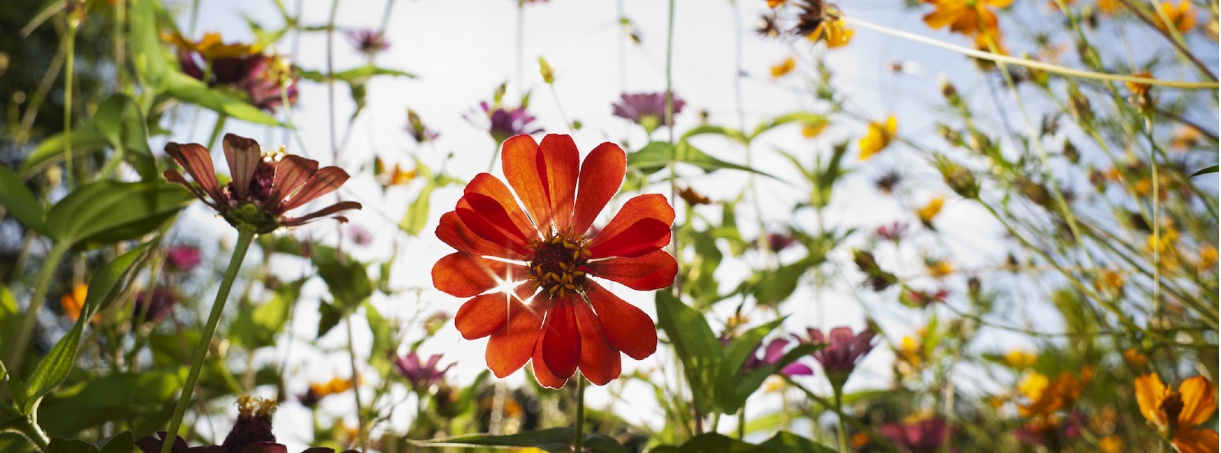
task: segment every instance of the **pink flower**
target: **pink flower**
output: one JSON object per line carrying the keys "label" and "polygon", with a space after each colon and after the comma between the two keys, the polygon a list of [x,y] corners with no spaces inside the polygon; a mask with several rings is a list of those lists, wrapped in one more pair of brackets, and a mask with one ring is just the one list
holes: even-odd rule
{"label": "pink flower", "polygon": [[831,329],[829,339],[818,329],[808,329],[809,341],[815,343],[829,343],[826,347],[814,353],[814,357],[822,366],[833,386],[841,387],[854,370],[856,365],[874,348],[872,341],[875,333],[870,330],[864,330],[854,336],[850,327],[838,327]]}
{"label": "pink flower", "polygon": [[174,269],[179,271],[188,272],[192,270],[201,263],[202,259],[201,255],[201,251],[197,246],[191,245],[176,245],[171,247],[167,250],[166,259],[168,264]]}

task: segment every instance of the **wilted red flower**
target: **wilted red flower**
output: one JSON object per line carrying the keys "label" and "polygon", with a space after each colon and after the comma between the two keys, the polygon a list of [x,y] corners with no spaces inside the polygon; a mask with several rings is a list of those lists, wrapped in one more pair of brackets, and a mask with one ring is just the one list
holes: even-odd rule
{"label": "wilted red flower", "polygon": [[588,234],[591,224],[620,187],[625,175],[626,155],[616,144],[604,143],[592,150],[582,165],[579,152],[570,136],[549,134],[538,144],[527,134],[511,138],[503,144],[503,170],[510,185],[525,205],[524,212],[506,185],[488,173],[479,174],[466,187],[456,209],[443,215],[435,234],[458,251],[439,260],[432,269],[434,287],[455,297],[471,297],[455,315],[455,325],[467,340],[491,336],[485,353],[488,366],[499,377],[505,377],[532,360],[535,377],[544,387],[559,388],[579,369],[594,384],[603,385],[621,375],[620,351],[637,360],[650,356],[657,348],[656,327],[647,314],[611,293],[589,276],[611,280],[637,290],[653,290],[671,285],[677,272],[676,260],[662,249],[670,240],[674,209],[661,194],[646,194],[629,199],[598,234]]}
{"label": "wilted red flower", "polygon": [[[670,126],[673,122],[673,118],[667,116],[667,97],[665,92],[649,93],[622,94],[620,103],[613,104],[613,115],[624,118],[644,127],[647,135],[660,126]],[[673,115],[679,114],[686,103],[676,96],[672,96]]]}
{"label": "wilted red flower", "polygon": [[862,358],[869,353],[874,346],[872,342],[875,333],[870,330],[864,330],[854,336],[850,327],[836,327],[831,330],[828,338],[820,330],[814,328],[808,329],[809,341],[816,343],[829,343],[826,347],[814,353],[814,357],[822,366],[833,386],[840,387],[848,378]]}
{"label": "wilted red flower", "polygon": [[[223,140],[224,151],[232,176],[231,182],[221,187],[216,175],[209,151],[201,145],[169,143],[164,150],[191,175],[199,187],[192,186],[177,170],[166,170],[164,175],[167,180],[181,184],[221,215],[234,227],[251,227],[260,235],[282,227],[293,227],[346,210],[362,208],[360,203],[349,201],[339,202],[315,212],[296,218],[285,217],[286,212],[336,190],[350,178],[344,170],[333,166],[319,169],[317,161],[292,155],[262,153],[257,141],[227,133]],[[347,222],[345,217],[335,216],[341,222]]]}

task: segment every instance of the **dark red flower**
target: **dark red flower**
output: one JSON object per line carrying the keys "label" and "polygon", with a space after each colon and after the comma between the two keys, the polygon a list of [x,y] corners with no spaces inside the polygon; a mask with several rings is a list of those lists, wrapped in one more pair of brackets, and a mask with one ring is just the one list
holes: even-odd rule
{"label": "dark red flower", "polygon": [[168,248],[166,252],[166,262],[175,270],[184,272],[188,272],[192,270],[202,262],[201,251],[199,247],[192,245],[175,245]]}
{"label": "dark red flower", "polygon": [[[191,185],[177,170],[166,170],[164,175],[167,180],[181,184],[221,215],[233,226],[254,228],[257,233],[264,234],[281,227],[293,227],[346,210],[362,208],[360,203],[349,201],[339,202],[315,212],[297,218],[285,217],[285,213],[340,188],[349,177],[344,170],[333,166],[319,169],[317,161],[293,155],[264,155],[256,141],[227,133],[223,141],[224,152],[232,175],[232,181],[223,186],[218,181],[209,151],[201,145],[169,143],[164,150],[193,177],[198,187]],[[345,217],[335,216],[341,222],[347,222]]]}
{"label": "dark red flower", "polygon": [[432,269],[434,287],[453,296],[470,298],[456,313],[455,325],[467,340],[491,336],[485,353],[488,366],[499,377],[505,377],[531,361],[536,378],[544,387],[559,388],[579,369],[594,384],[603,385],[621,375],[620,351],[639,361],[656,351],[657,337],[654,322],[641,310],[620,299],[590,277],[607,279],[637,290],[654,290],[671,285],[677,272],[676,260],[662,249],[670,240],[674,209],[661,194],[645,194],[630,199],[596,235],[588,234],[592,223],[623,183],[627,157],[619,146],[605,142],[594,149],[582,163],[576,145],[568,135],[547,135],[539,146],[528,134],[507,139],[503,147],[503,170],[513,191],[498,179],[484,172],[467,185],[454,211],[442,215],[436,236],[459,251],[440,259]]}

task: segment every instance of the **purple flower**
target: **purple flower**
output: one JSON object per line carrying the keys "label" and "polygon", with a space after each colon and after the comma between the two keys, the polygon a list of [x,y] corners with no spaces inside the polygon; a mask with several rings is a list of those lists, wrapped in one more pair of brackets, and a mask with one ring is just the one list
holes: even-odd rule
{"label": "purple flower", "polygon": [[816,343],[829,343],[826,347],[814,353],[814,357],[822,366],[833,386],[840,389],[862,358],[870,352],[874,346],[872,342],[875,333],[870,330],[864,330],[854,336],[851,329],[847,327],[838,327],[831,330],[829,338],[825,337],[819,329],[808,329],[809,341]]}
{"label": "purple flower", "polygon": [[933,453],[939,451],[944,443],[947,434],[946,423],[939,418],[931,418],[915,422],[896,423],[886,424],[879,428],[880,433],[897,445],[913,453]]}
{"label": "purple flower", "polygon": [[367,246],[373,242],[373,234],[366,228],[359,225],[350,225],[347,229],[353,243],[359,246]]}
{"label": "purple flower", "polygon": [[[280,58],[259,53],[242,56],[217,58],[211,61],[211,72],[205,81],[203,68],[209,63],[198,53],[181,49],[178,54],[182,72],[205,83],[210,87],[222,86],[246,93],[250,103],[261,109],[270,111],[280,106],[286,96],[290,104],[295,102],[298,96],[296,84],[299,76],[293,73],[291,66]],[[285,86],[283,96],[281,92],[281,80]]]}
{"label": "purple flower", "polygon": [[441,354],[431,355],[425,364],[421,364],[420,359],[416,352],[412,351],[405,356],[394,360],[394,365],[402,376],[412,385],[413,389],[422,390],[442,382],[444,375],[454,364],[449,365],[442,369],[438,369],[438,364],[442,356]]}
{"label": "purple flower", "polygon": [[490,107],[486,101],[480,103],[481,108],[490,120],[489,133],[499,144],[511,137],[523,134],[535,134],[542,132],[542,128],[530,129],[530,125],[536,118],[528,113],[524,107],[506,108],[498,104]]}
{"label": "purple flower", "polygon": [[[755,347],[742,366],[742,372],[746,373],[762,367],[776,365],[783,358],[786,348],[790,342],[789,340],[777,338],[769,342],[764,349],[762,357],[758,357],[759,346]],[[778,372],[785,376],[804,376],[813,375],[813,370],[804,364],[796,363],[791,363],[784,367]]]}
{"label": "purple flower", "polygon": [[159,321],[169,314],[172,308],[178,302],[178,296],[169,289],[163,286],[157,286],[151,291],[140,291],[136,294],[133,315],[134,319],[155,323]]}
{"label": "purple flower", "polygon": [[[667,97],[665,93],[650,93],[622,94],[620,102],[613,104],[613,115],[627,119],[645,128],[646,134],[650,134],[660,126],[672,125],[673,117],[666,117]],[[679,114],[686,103],[675,96],[673,100],[673,114]]]}
{"label": "purple flower", "polygon": [[348,39],[357,50],[371,57],[379,53],[388,49],[390,45],[382,32],[371,29],[362,29],[346,32]]}
{"label": "purple flower", "polygon": [[168,248],[166,257],[167,263],[175,270],[185,272],[189,272],[202,262],[201,250],[197,246],[191,245],[176,245]]}
{"label": "purple flower", "polygon": [[875,235],[878,239],[883,240],[897,242],[902,239],[906,232],[908,227],[907,223],[901,223],[896,221],[888,225],[879,226],[875,231]]}

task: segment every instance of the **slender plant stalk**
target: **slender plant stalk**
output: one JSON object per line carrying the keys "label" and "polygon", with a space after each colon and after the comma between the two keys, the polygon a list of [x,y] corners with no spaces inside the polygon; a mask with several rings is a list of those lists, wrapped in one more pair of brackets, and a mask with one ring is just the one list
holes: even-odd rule
{"label": "slender plant stalk", "polygon": [[577,381],[578,381],[577,400],[576,422],[575,427],[574,450],[577,453],[583,452],[583,441],[584,417],[585,405],[584,401],[585,387],[585,379],[583,374],[578,374]]}
{"label": "slender plant stalk", "polygon": [[189,405],[207,353],[229,294],[248,249],[256,234],[252,229],[239,227],[237,242],[228,267],[222,279],[218,292],[199,342],[194,350],[192,364],[187,379],[172,416],[165,440],[161,449],[160,453],[170,453],[181,426],[186,410]]}
{"label": "slender plant stalk", "polygon": [[842,410],[842,389],[837,385],[834,389],[835,406],[837,415],[836,420],[837,434],[840,452],[849,452],[847,445],[847,435],[844,423],[844,414]]}
{"label": "slender plant stalk", "polygon": [[35,284],[35,288],[17,334],[13,342],[13,347],[6,362],[6,368],[15,374],[20,373],[21,367],[28,344],[37,320],[38,314],[45,300],[47,288],[60,262],[72,244],[66,242],[62,242],[54,245],[46,257]]}
{"label": "slender plant stalk", "polygon": [[[365,416],[363,410],[363,404],[359,389],[359,385],[354,385],[352,389],[356,406],[356,412],[358,420],[358,436],[362,451],[369,451]],[[348,348],[353,384],[359,384],[359,378],[353,330],[353,325],[350,314],[345,317],[347,330],[348,342]]]}
{"label": "slender plant stalk", "polygon": [[219,137],[227,121],[228,116],[224,113],[220,113],[208,140],[208,148],[211,149],[215,147],[216,141]]}
{"label": "slender plant stalk", "polygon": [[72,8],[67,11],[68,17],[68,28],[66,36],[65,55],[65,87],[63,119],[64,125],[64,151],[67,173],[65,181],[70,190],[73,184],[74,174],[72,152],[72,118],[73,98],[75,38],[79,23],[76,10]]}

